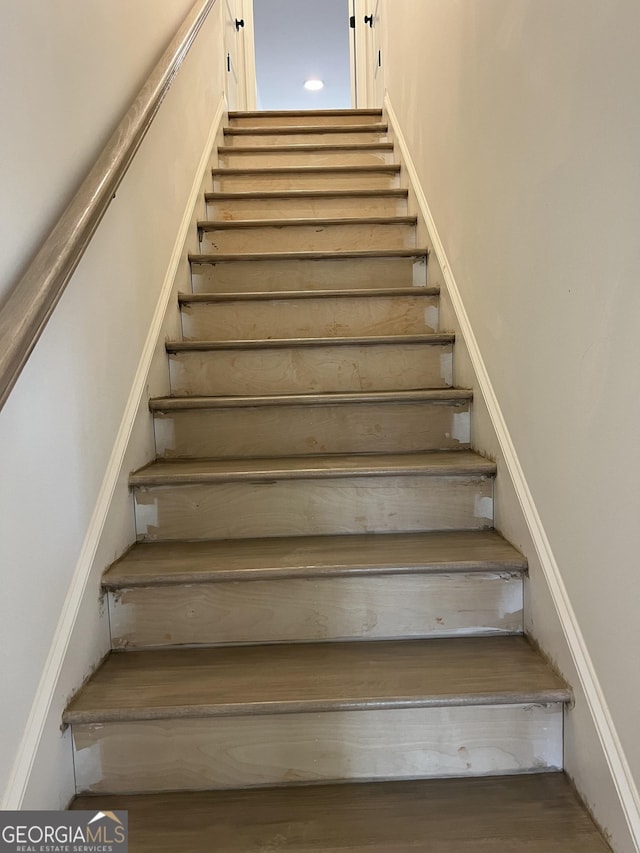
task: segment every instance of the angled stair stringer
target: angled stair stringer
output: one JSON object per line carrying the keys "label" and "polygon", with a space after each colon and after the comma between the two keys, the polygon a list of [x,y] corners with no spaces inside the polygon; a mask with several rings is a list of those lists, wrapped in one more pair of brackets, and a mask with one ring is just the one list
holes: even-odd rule
{"label": "angled stair stringer", "polygon": [[[517,774],[523,827],[541,802],[555,794],[566,810],[564,822],[539,826],[535,850],[571,850],[572,825],[585,852],[607,849],[566,788],[562,773],[563,710],[571,691],[523,637],[523,557],[493,530],[493,463],[472,450],[471,393],[453,383],[454,336],[442,330],[438,290],[426,275],[428,254],[406,189],[398,186],[400,171],[381,112],[334,111],[327,114],[232,114],[206,203],[208,219],[198,222],[201,251],[191,256],[192,292],[179,294],[183,338],[168,343],[171,395],[151,402],[158,459],[131,476],[139,542],[106,573],[113,653],[68,706],[64,721],[72,727],[78,791],[143,815],[151,808],[224,809],[229,797],[249,803],[249,788],[278,788],[252,794],[257,814],[279,795],[304,809],[301,785],[316,784],[323,797],[340,798],[331,785],[346,783],[363,808],[411,809],[412,797],[453,776],[442,789],[452,796],[490,797],[508,775]],[[247,837],[224,850],[334,850],[302,844],[292,823],[275,842],[257,822]],[[133,850],[182,850],[175,839],[159,842],[145,829]],[[500,809],[485,801],[485,836],[499,837]],[[379,826],[375,851],[404,849]],[[344,827],[339,849],[361,849],[355,828]],[[431,849],[447,851],[445,833]],[[505,844],[516,844],[518,829],[511,828]]]}

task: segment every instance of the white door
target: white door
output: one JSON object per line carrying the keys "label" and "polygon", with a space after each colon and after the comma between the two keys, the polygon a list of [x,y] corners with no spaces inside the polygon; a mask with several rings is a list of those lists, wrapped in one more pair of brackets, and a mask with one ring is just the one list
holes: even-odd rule
{"label": "white door", "polygon": [[382,106],[384,95],[384,59],[382,51],[381,0],[352,0],[352,22],[356,26],[352,29],[353,39],[353,52],[352,56],[353,66],[352,74],[354,79],[355,105],[359,108],[378,108]]}
{"label": "white door", "polygon": [[255,110],[255,66],[253,20],[253,0],[224,0],[225,61],[226,71],[226,94],[229,110]]}

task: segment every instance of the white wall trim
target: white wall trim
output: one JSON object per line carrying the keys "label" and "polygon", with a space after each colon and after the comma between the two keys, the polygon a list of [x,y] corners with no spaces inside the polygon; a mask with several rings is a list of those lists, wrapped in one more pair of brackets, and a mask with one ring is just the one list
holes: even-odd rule
{"label": "white wall trim", "polygon": [[9,780],[0,803],[0,810],[21,809],[32,769],[76,622],[122,467],[137,413],[143,398],[152,361],[172,293],[177,272],[182,257],[202,183],[226,108],[225,101],[221,98],[211,125],[169,261],[162,287],[106,471],[60,616]]}
{"label": "white wall trim", "polygon": [[511,478],[535,547],[602,747],[636,849],[640,850],[640,797],[627,761],[558,566],[531,493],[484,361],[423,189],[407,143],[388,95],[386,95],[384,105],[422,215],[424,219],[474,370]]}

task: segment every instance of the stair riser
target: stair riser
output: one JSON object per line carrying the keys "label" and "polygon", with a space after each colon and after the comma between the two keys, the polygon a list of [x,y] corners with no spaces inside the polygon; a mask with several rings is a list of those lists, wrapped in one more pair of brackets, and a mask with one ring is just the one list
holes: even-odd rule
{"label": "stair riser", "polygon": [[218,292],[258,292],[273,291],[349,289],[361,288],[426,286],[427,264],[425,258],[380,258],[374,259],[288,260],[252,261],[231,261],[208,264],[192,264],[192,285],[195,293]]}
{"label": "stair riser", "polygon": [[242,717],[166,720],[73,726],[77,791],[119,793],[147,791],[215,789],[315,782],[477,776],[559,769],[562,765],[562,707],[558,705],[525,705],[456,707]]}
{"label": "stair riser", "polygon": [[278,175],[260,174],[231,175],[217,174],[213,175],[213,191],[238,192],[304,190],[330,190],[349,189],[353,190],[372,189],[392,189],[400,187],[400,176],[398,172],[376,172],[360,173],[354,172],[341,174],[312,172],[308,174],[302,173],[290,173]]}
{"label": "stair riser", "polygon": [[311,226],[235,227],[203,232],[201,242],[201,252],[205,254],[220,252],[287,252],[310,251],[362,251],[371,250],[410,249],[416,247],[416,226],[402,223],[386,224],[352,224],[326,225],[319,223]]}
{"label": "stair riser", "polygon": [[312,199],[306,198],[256,199],[225,199],[207,203],[207,216],[211,219],[237,220],[248,219],[308,218],[316,217],[321,218],[376,216],[407,216],[407,202],[406,198],[390,197],[364,197],[355,195],[338,198],[329,197]]}
{"label": "stair riser", "polygon": [[302,144],[317,145],[377,143],[389,141],[388,134],[383,131],[348,130],[344,131],[337,131],[320,130],[311,132],[297,133],[293,128],[291,131],[283,132],[276,131],[272,133],[251,133],[236,135],[232,133],[224,133],[224,147],[248,147],[271,145],[291,145]]}
{"label": "stair riser", "polygon": [[374,335],[420,334],[438,331],[438,296],[408,296],[317,298],[206,303],[187,303],[182,306],[182,329],[185,340],[263,340],[268,338],[351,337]]}
{"label": "stair riser", "polygon": [[321,115],[310,113],[301,113],[293,115],[265,115],[259,116],[253,115],[237,117],[230,117],[229,126],[242,128],[251,127],[275,127],[343,125],[350,126],[377,123],[382,121],[381,115],[368,113]]}
{"label": "stair riser", "polygon": [[458,573],[447,575],[399,575],[375,577],[304,579],[205,584],[125,589],[109,594],[109,605],[112,645],[117,649],[177,646],[361,639],[382,639],[465,636],[522,632],[522,580],[520,576],[491,573]]}
{"label": "stair riser", "polygon": [[452,346],[448,344],[377,344],[362,346],[313,346],[186,352],[172,354],[170,358],[171,389],[174,395],[249,395],[328,392],[407,390],[450,387],[452,378]]}
{"label": "stair riser", "polygon": [[164,458],[270,457],[315,454],[388,453],[462,449],[468,446],[470,439],[470,418],[469,403],[387,403],[310,406],[265,406],[237,409],[198,410],[157,413],[154,419],[157,455]]}
{"label": "stair riser", "polygon": [[269,482],[234,482],[215,484],[193,484],[134,488],[137,537],[142,540],[219,539],[284,536],[444,530],[487,529],[493,525],[493,481],[490,477],[438,476],[407,475],[403,476],[375,476],[298,480],[276,480]]}
{"label": "stair riser", "polygon": [[219,166],[225,168],[248,168],[302,166],[323,166],[372,165],[389,164],[394,162],[394,156],[393,151],[382,149],[375,150],[327,151],[306,151],[245,152],[238,146],[232,146],[238,150],[231,153],[220,153],[219,160]]}

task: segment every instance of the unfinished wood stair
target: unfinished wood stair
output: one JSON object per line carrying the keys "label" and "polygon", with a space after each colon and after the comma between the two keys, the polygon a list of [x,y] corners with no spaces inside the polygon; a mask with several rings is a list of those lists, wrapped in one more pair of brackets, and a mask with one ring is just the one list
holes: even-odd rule
{"label": "unfinished wood stair", "polygon": [[153,400],[151,406],[154,415],[156,447],[159,458],[178,459],[217,457],[304,455],[311,453],[348,454],[358,453],[413,452],[467,448],[470,441],[470,391],[447,388],[412,391],[400,391],[219,397],[170,397]]}
{"label": "unfinished wood stair", "polygon": [[248,292],[312,290],[326,290],[388,288],[426,285],[426,269],[427,257],[425,251],[400,249],[385,251],[369,250],[353,252],[305,252],[199,255],[191,257],[192,285],[195,293],[209,293],[217,289],[223,292]]}
{"label": "unfinished wood stair", "polygon": [[438,288],[383,288],[334,291],[272,291],[239,294],[235,293],[183,294],[180,299],[182,314],[182,331],[184,340],[211,339],[248,339],[265,340],[271,338],[330,336],[362,337],[380,335],[435,333],[438,327]]}
{"label": "unfinished wood stair", "polygon": [[393,144],[388,142],[358,142],[336,143],[321,142],[277,145],[271,144],[259,144],[264,140],[258,139],[256,144],[231,144],[219,148],[220,165],[224,167],[238,168],[268,166],[321,165],[372,165],[391,163],[393,156]]}
{"label": "unfinished wood stair", "polygon": [[[492,531],[459,533],[366,535],[270,538],[262,540],[142,543],[106,573],[104,583],[108,592],[114,648],[136,648],[224,643],[367,638],[454,636],[466,630],[475,634],[518,634],[521,630],[521,578],[526,561]],[[442,606],[447,600],[456,606]]]}
{"label": "unfinished wood stair", "polygon": [[[332,111],[325,113],[232,113],[206,202],[208,218],[197,222],[202,251],[191,257],[192,292],[179,295],[183,338],[167,343],[171,395],[151,402],[158,459],[131,475],[138,543],[104,574],[114,651],[68,706],[64,722],[72,727],[78,794],[100,796],[101,808],[129,808],[133,851],[395,851],[423,849],[416,841],[429,837],[429,850],[601,851],[607,848],[567,787],[562,768],[563,707],[571,692],[523,637],[523,557],[493,530],[494,463],[472,451],[471,392],[453,387],[453,336],[439,327],[438,290],[427,285],[427,251],[416,243],[416,224],[380,111]],[[193,825],[189,841],[156,829],[177,813]],[[537,820],[539,807],[552,800],[564,809],[556,823]],[[80,796],[74,807],[89,808],[90,798]],[[441,810],[455,818],[444,829]]]}
{"label": "unfinished wood stair", "polygon": [[398,216],[406,213],[408,193],[407,189],[369,189],[355,190],[351,189],[319,190],[277,190],[257,192],[210,192],[205,194],[208,215],[213,219],[255,219],[301,217],[318,217],[361,216],[365,214],[376,216]]}

